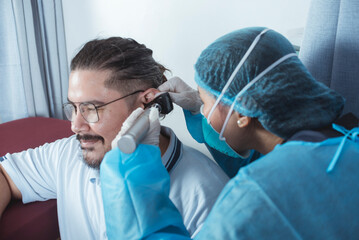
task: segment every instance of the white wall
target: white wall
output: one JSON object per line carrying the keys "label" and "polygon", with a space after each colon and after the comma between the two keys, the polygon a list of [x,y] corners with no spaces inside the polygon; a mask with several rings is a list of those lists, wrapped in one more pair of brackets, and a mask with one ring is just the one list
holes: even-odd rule
{"label": "white wall", "polygon": [[[130,37],[152,49],[156,60],[172,71],[173,76],[179,76],[195,88],[195,83],[193,79],[194,73],[193,65],[202,50],[220,36],[237,29],[249,26],[263,26],[271,28],[281,33],[290,39],[295,45],[300,45],[301,37],[306,21],[306,16],[309,9],[310,0],[196,0],[80,0],[62,0],[63,6],[68,57],[69,63],[80,47],[86,42],[95,38],[115,36]],[[192,140],[186,129],[182,111],[177,108],[163,120],[162,124],[171,127],[180,139],[189,144],[197,147],[206,152],[205,148]]]}

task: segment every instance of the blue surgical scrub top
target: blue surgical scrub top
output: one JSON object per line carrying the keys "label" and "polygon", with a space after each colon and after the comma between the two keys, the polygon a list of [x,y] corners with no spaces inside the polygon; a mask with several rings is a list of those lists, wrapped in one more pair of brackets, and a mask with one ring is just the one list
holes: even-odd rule
{"label": "blue surgical scrub top", "polygon": [[240,170],[236,177],[231,180],[222,192],[196,239],[351,239],[355,236],[359,236],[359,204],[359,184],[359,142],[347,141],[340,155],[339,161],[332,172],[327,174],[326,170],[342,139],[338,137],[315,143],[299,141],[290,141],[282,145],[278,145],[274,150],[265,156]]}
{"label": "blue surgical scrub top", "polygon": [[[299,140],[293,140],[277,146],[274,150],[256,161],[240,169],[238,173],[224,188],[201,230],[194,239],[325,239],[352,239],[359,236],[359,136],[346,140],[340,152],[339,158],[333,171],[326,172],[327,168],[345,137],[337,137],[318,142],[310,142]],[[161,190],[168,183],[162,180],[166,169],[157,167],[150,174],[158,179],[148,179],[140,177],[145,175],[140,172],[140,168],[131,169],[131,173],[139,177],[132,180],[124,177],[123,181],[129,189],[121,197],[122,201],[137,203],[143,197],[140,191],[150,183],[152,195],[146,195],[145,202],[158,204],[136,204],[136,211],[125,212],[117,218],[118,223],[129,221],[134,223],[129,231],[136,232],[136,238],[161,239],[189,239],[188,235],[183,234],[183,225],[178,218],[179,217],[165,192]],[[119,157],[126,161],[130,161],[134,164],[141,164],[142,159],[135,154],[131,156],[125,155]],[[157,212],[154,219],[150,220],[150,216]],[[142,151],[153,146],[143,146]],[[111,231],[111,226],[107,225],[107,231]],[[355,132],[359,134],[359,127]]]}

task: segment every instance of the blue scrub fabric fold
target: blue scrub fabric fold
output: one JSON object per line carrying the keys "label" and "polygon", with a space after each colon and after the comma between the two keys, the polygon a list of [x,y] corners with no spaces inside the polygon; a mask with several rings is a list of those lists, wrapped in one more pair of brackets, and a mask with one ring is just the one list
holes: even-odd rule
{"label": "blue scrub fabric fold", "polygon": [[359,187],[357,183],[359,179],[359,141],[347,141],[342,150],[340,159],[332,172],[327,174],[326,170],[338,147],[344,137],[339,137],[316,143],[296,141],[286,143],[277,147],[270,153],[239,171],[238,175],[230,181],[222,192],[196,239],[350,239],[359,234],[359,221],[356,217],[359,213],[359,207],[357,203],[359,199]]}
{"label": "blue scrub fabric fold", "polygon": [[163,232],[172,232],[181,235],[188,236],[180,214],[169,198],[170,182],[169,174],[162,164],[160,152],[159,148],[151,145],[146,145],[140,144],[133,154],[124,154],[117,148],[107,153],[100,167],[100,174],[107,235],[109,239],[142,239],[147,237],[151,234],[161,230]]}
{"label": "blue scrub fabric fold", "polygon": [[[340,158],[332,172],[327,174],[326,170],[343,137],[329,139],[318,143],[298,141],[292,141],[276,147],[273,151],[249,165],[241,169],[236,176],[224,188],[201,230],[194,239],[350,239],[359,234],[359,207],[357,203],[359,199],[359,143],[357,139],[347,141],[341,150]],[[168,198],[169,180],[164,168],[159,166],[160,162],[159,150],[151,146],[141,145],[133,155],[126,155],[114,150],[106,155],[101,171],[106,222],[109,239],[189,239],[185,232],[180,215]],[[110,162],[117,162],[113,166]]]}

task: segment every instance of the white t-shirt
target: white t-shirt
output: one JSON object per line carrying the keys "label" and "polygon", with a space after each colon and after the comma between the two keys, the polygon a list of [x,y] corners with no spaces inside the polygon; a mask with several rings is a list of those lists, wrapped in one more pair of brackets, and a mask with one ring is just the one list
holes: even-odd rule
{"label": "white t-shirt", "polygon": [[[107,239],[100,184],[99,171],[87,166],[82,158],[82,152],[75,136],[71,136],[36,148],[13,154],[8,154],[3,157],[1,164],[9,175],[22,194],[24,203],[53,199],[57,199],[58,215],[61,239]],[[182,144],[169,128],[162,127],[161,133],[170,137],[170,142],[167,150],[161,159],[169,172],[171,181],[170,198],[181,213],[186,227],[192,236],[196,234],[207,216],[222,189],[229,179],[223,171],[211,160],[200,152]]]}

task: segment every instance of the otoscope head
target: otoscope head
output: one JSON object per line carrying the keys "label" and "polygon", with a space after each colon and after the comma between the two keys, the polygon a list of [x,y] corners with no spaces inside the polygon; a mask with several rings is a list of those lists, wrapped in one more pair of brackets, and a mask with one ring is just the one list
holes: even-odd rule
{"label": "otoscope head", "polygon": [[156,103],[155,107],[157,107],[159,111],[160,114],[167,114],[173,110],[173,105],[172,101],[168,92],[164,92],[157,96],[154,100],[147,104],[145,104],[145,108],[147,108],[152,106]]}

